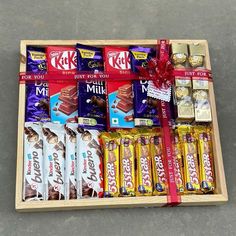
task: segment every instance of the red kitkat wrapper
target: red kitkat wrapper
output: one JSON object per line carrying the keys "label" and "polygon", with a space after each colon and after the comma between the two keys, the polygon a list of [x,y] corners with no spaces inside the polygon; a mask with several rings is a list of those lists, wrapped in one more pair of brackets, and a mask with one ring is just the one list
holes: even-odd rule
{"label": "red kitkat wrapper", "polygon": [[[107,102],[108,124],[108,128],[134,128],[134,123],[132,118],[127,120],[126,116],[133,117],[133,100],[132,81],[118,81],[114,76],[114,81],[110,82],[106,82]],[[104,54],[105,72],[111,72],[123,74],[130,74],[131,72],[130,57],[128,48],[122,47],[115,47],[109,46],[104,48]]]}
{"label": "red kitkat wrapper", "polygon": [[[63,124],[71,118],[79,115],[78,114],[77,108],[78,100],[74,98],[77,97],[77,82],[71,81],[66,82],[64,81],[51,81],[49,84],[50,106],[51,122],[59,122]],[[76,51],[74,47],[50,46],[46,48],[47,62],[48,73],[52,72],[56,72],[66,74],[73,74],[76,72],[77,64],[77,56]],[[71,108],[71,104],[73,104],[74,108]]]}

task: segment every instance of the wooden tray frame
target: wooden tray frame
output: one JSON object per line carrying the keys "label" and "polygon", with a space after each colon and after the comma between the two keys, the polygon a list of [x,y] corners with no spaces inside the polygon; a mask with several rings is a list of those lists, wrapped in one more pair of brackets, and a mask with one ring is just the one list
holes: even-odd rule
{"label": "wooden tray frame", "polygon": [[[16,180],[16,184],[15,207],[17,211],[22,212],[49,211],[63,210],[82,209],[109,208],[136,207],[159,207],[164,206],[167,202],[167,196],[159,196],[123,198],[122,197],[114,198],[92,199],[87,199],[54,201],[39,201],[25,202],[22,200],[23,170],[23,137],[25,114],[25,84],[19,84],[19,95],[18,128],[17,157]],[[216,181],[216,187],[215,194],[209,195],[183,195],[181,198],[182,202],[180,206],[214,205],[218,205],[228,201],[228,197],[223,164],[220,140],[217,117],[214,90],[212,81],[210,83],[209,90],[213,121],[212,122],[212,126],[214,134],[213,137],[213,146]],[[50,45],[71,46],[77,43],[98,46],[113,45],[122,46],[133,45],[152,46],[156,45],[157,40],[22,40],[20,47],[20,72],[26,72],[26,48],[28,45],[35,46],[45,46]],[[192,43],[196,42],[203,43],[206,48],[206,68],[211,69],[208,45],[207,40],[170,40],[170,43],[175,42]]]}

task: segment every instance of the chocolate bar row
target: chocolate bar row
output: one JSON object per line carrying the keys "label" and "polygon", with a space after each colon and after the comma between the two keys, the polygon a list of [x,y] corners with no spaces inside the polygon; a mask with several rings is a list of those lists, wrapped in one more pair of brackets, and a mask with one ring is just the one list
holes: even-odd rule
{"label": "chocolate bar row", "polygon": [[[77,124],[70,123],[64,126],[59,124],[26,122],[24,130],[24,180],[23,201],[42,200],[52,200],[75,199],[90,197],[103,197],[153,195],[166,195],[168,183],[167,180],[166,163],[163,151],[163,146],[160,131],[156,129],[149,130],[143,129],[135,129],[128,131],[122,130],[110,133],[106,132],[100,133],[96,130],[80,129]],[[208,127],[198,126],[194,127],[188,126],[179,126],[173,137],[173,154],[175,158],[175,179],[178,193],[204,193],[213,192],[215,187],[213,160],[211,138],[211,132]]]}
{"label": "chocolate bar row", "polygon": [[[157,100],[147,96],[148,84],[148,80],[138,81],[121,81],[115,80],[104,83],[100,81],[89,81],[79,82],[78,86],[76,82],[67,82],[61,83],[57,82],[43,83],[27,84],[26,105],[26,121],[48,121],[64,123],[77,120],[82,127],[90,127],[103,130],[107,128],[132,128],[135,126],[160,126],[157,108]],[[76,70],[83,71],[88,71],[95,73],[103,71],[127,74],[132,72],[137,73],[140,67],[146,67],[149,60],[157,55],[153,48],[148,48],[136,46],[130,46],[130,48],[105,46],[103,49],[77,44],[76,48],[55,46],[48,46],[46,49],[27,47],[27,71],[35,73],[49,71],[62,71],[66,73],[75,73]],[[201,122],[211,121],[211,113],[210,104],[208,96],[208,81],[200,81],[195,78],[192,83],[190,79],[176,78],[175,81],[174,94],[175,116],[177,121],[191,122],[194,120]],[[175,67],[204,67],[205,48],[200,44],[192,44],[190,45],[178,43],[179,44],[172,44],[172,61]],[[194,64],[195,60],[200,62]]]}
{"label": "chocolate bar row", "polygon": [[102,160],[102,154],[98,139],[99,132],[95,130],[86,130],[78,128],[78,125],[70,123],[65,126],[59,124],[49,123],[43,123],[26,122],[24,132],[24,179],[23,200],[27,201],[38,200],[53,200],[74,199],[88,197],[103,197],[103,183]]}

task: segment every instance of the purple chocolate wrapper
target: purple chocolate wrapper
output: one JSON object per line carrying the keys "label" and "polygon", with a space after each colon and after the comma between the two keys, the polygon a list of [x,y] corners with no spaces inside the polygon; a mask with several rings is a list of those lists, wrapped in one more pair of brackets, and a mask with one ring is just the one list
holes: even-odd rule
{"label": "purple chocolate wrapper", "polygon": [[76,45],[77,55],[77,69],[80,71],[93,71],[95,72],[102,71],[104,70],[102,49],[90,46],[78,44]]}
{"label": "purple chocolate wrapper", "polygon": [[[147,96],[147,92],[148,82],[147,80],[141,80],[139,81],[135,81],[133,82],[134,96],[134,116],[135,126],[152,126],[150,125],[156,126],[160,126],[160,122],[158,114],[157,105],[157,100],[153,98]],[[146,121],[149,120],[149,122]]]}
{"label": "purple chocolate wrapper", "polygon": [[33,83],[27,83],[26,86],[26,102],[25,117],[25,121],[28,122],[38,122],[36,121],[46,122],[50,121],[49,110],[49,102],[48,91],[48,87],[47,83],[37,82]]}
{"label": "purple chocolate wrapper", "polygon": [[80,127],[97,129],[100,130],[104,130],[106,127],[106,102],[105,87],[105,83],[102,81],[87,81],[85,82],[79,82],[79,102],[78,111],[79,117],[78,122]]}
{"label": "purple chocolate wrapper", "polygon": [[130,46],[129,48],[131,60],[131,70],[134,72],[138,72],[138,71],[137,67],[142,66],[142,67],[146,67],[147,63],[151,58],[156,57],[156,53],[154,49],[152,48],[143,47],[137,46]]}
{"label": "purple chocolate wrapper", "polygon": [[43,48],[32,47],[28,46],[27,49],[27,72],[39,73],[47,71],[46,70],[46,58],[45,49]]}

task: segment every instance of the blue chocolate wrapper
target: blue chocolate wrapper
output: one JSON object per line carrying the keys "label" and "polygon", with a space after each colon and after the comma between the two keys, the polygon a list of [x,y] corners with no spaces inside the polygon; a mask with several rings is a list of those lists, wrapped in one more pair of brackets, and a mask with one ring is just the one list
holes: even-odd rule
{"label": "blue chocolate wrapper", "polygon": [[147,92],[148,82],[147,80],[142,80],[138,81],[134,81],[133,83],[134,97],[134,118],[135,126],[160,126],[160,122],[158,114],[157,105],[157,100],[153,98],[147,96]]}
{"label": "blue chocolate wrapper", "polygon": [[106,127],[106,102],[105,87],[105,83],[102,81],[87,81],[85,82],[79,82],[79,103],[78,112],[79,116],[78,121],[80,127],[91,128],[100,130],[104,130]]}
{"label": "blue chocolate wrapper", "polygon": [[39,73],[47,71],[46,70],[46,58],[45,49],[43,48],[32,47],[28,46],[27,49],[27,72]]}
{"label": "blue chocolate wrapper", "polygon": [[102,49],[90,46],[78,44],[76,45],[77,55],[77,69],[80,71],[93,71],[95,72],[102,71],[104,70]]}
{"label": "blue chocolate wrapper", "polygon": [[134,72],[138,72],[137,66],[138,67],[146,67],[147,65],[147,63],[151,58],[156,57],[156,53],[154,49],[152,48],[143,47],[137,46],[130,46],[129,48],[131,60],[131,70]]}
{"label": "blue chocolate wrapper", "polygon": [[34,83],[30,83],[26,84],[26,100],[25,121],[28,122],[35,122],[39,121],[42,122],[46,122],[50,121],[49,110],[49,102],[48,91],[48,87],[47,83],[37,82],[37,81]]}

